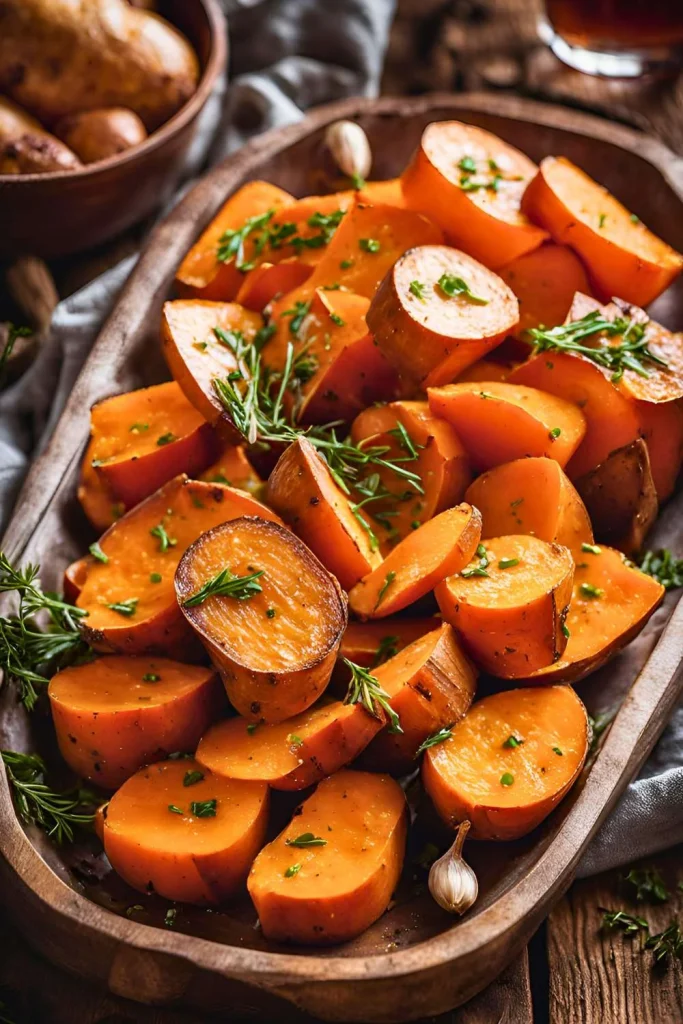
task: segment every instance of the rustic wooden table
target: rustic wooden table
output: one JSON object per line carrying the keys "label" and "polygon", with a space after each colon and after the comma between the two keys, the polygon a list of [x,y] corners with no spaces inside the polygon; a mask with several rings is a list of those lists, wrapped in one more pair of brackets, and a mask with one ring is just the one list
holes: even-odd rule
{"label": "rustic wooden table", "polygon": [[[672,895],[659,907],[633,903],[624,892],[621,869],[575,883],[531,942],[529,949],[504,971],[495,983],[464,1007],[439,1019],[439,1024],[675,1024],[683,1024],[683,963],[677,959],[667,965],[654,966],[652,954],[642,949],[642,939],[600,929],[604,908],[646,916],[653,932],[663,930],[677,916],[683,924],[683,846],[648,860],[647,866],[660,870]],[[386,94],[417,93],[433,90],[483,90],[510,92],[577,106],[629,123],[657,135],[674,150],[683,153],[683,80],[614,82],[585,77],[562,66],[537,39],[536,24],[542,0],[400,0],[382,87]],[[26,1024],[206,1024],[209,1019],[193,1013],[140,1006],[109,995],[104,989],[64,975],[36,956],[6,923],[0,920],[0,1020]],[[68,294],[135,247],[137,237],[132,234],[93,256],[61,262],[52,268],[60,295]]]}

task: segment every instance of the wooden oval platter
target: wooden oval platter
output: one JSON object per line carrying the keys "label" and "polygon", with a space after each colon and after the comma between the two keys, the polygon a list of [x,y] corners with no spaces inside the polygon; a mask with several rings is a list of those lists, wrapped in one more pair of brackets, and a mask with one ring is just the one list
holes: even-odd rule
{"label": "wooden oval platter", "polygon": [[[114,877],[95,840],[59,848],[17,821],[4,771],[0,777],[0,894],[17,927],[42,954],[69,971],[103,981],[117,994],[146,1003],[179,1003],[221,1014],[222,1020],[259,1019],[382,1022],[411,1021],[456,1007],[487,985],[518,953],[569,884],[587,846],[645,760],[681,694],[682,605],[670,593],[634,644],[578,687],[591,714],[606,710],[606,693],[620,704],[617,716],[569,795],[539,828],[503,847],[491,842],[467,843],[467,855],[479,875],[480,897],[463,919],[451,918],[430,899],[417,848],[409,846],[403,880],[387,912],[356,940],[324,948],[286,946],[265,940],[247,899],[207,912],[179,905],[173,928],[164,926],[166,903],[137,894]],[[435,95],[411,99],[352,100],[316,110],[300,123],[261,136],[203,178],[153,231],[78,380],[51,440],[31,470],[2,546],[11,561],[40,563],[43,586],[57,589],[65,565],[81,555],[95,538],[75,501],[75,484],[89,426],[89,407],[104,397],[167,379],[158,341],[161,305],[171,294],[175,268],[227,197],[248,180],[265,179],[299,196],[317,191],[321,146],[326,126],[342,117],[359,121],[369,136],[375,157],[373,178],[388,178],[401,173],[429,122],[456,119],[490,130],[538,161],[548,154],[565,156],[601,181],[667,243],[683,251],[683,164],[658,143],[635,132],[580,113],[509,97],[480,95]],[[0,691],[0,746],[16,750],[39,750],[49,761],[55,754],[48,721],[39,715],[30,720],[7,687]],[[680,278],[652,307],[652,316],[672,329],[683,329],[683,283]],[[681,510],[681,494],[670,501],[653,537],[656,544],[672,538],[671,526]],[[283,815],[295,805],[283,795]]]}

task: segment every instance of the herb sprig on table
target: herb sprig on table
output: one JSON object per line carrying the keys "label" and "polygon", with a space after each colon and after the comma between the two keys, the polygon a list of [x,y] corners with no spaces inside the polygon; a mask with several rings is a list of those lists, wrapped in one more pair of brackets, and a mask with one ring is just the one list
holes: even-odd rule
{"label": "herb sprig on table", "polygon": [[84,809],[84,802],[88,795],[79,789],[59,793],[49,787],[45,781],[45,764],[38,755],[18,753],[11,751],[2,751],[0,755],[4,763],[18,815],[24,823],[37,825],[58,843],[73,842],[76,829],[82,828],[91,829],[94,819],[94,814]]}

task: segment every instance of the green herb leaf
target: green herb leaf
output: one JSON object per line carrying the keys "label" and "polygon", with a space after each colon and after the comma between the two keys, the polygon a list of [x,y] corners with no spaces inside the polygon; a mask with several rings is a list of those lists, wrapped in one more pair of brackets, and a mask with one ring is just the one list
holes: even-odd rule
{"label": "green herb leaf", "polygon": [[227,566],[215,576],[209,580],[193,595],[183,602],[183,607],[194,607],[202,603],[210,597],[218,596],[231,597],[240,600],[248,600],[258,593],[263,592],[260,584],[256,582],[265,573],[262,569],[241,577],[235,576]]}
{"label": "green herb leaf", "polygon": [[249,723],[246,728],[246,730],[249,735],[253,735],[258,728],[260,723]]}
{"label": "green herb leaf", "polygon": [[364,251],[370,253],[376,253],[380,250],[381,246],[380,242],[376,239],[368,238],[363,238],[359,240],[359,247]]}
{"label": "green herb leaf", "polygon": [[489,577],[487,570],[490,563],[488,552],[483,544],[479,544],[476,553],[476,565],[474,560],[464,569],[461,571],[460,576],[464,578],[479,577]]}
{"label": "green herb leaf", "polygon": [[327,840],[317,837],[311,832],[306,832],[293,839],[288,839],[284,842],[287,846],[298,847],[317,847],[327,845]]}
{"label": "green herb leaf", "polygon": [[601,229],[604,227],[607,217],[608,216],[604,213],[600,213],[598,221],[598,228]]}
{"label": "green herb leaf", "polygon": [[351,176],[352,185],[355,190],[360,190],[364,189],[366,185],[366,181],[361,175],[356,172],[354,172]]}
{"label": "green herb leaf", "polygon": [[346,658],[342,658],[343,662],[351,673],[351,678],[344,703],[349,704],[361,703],[368,713],[376,718],[383,719],[382,711],[388,718],[389,722],[388,733],[402,733],[399,716],[391,706],[389,696],[381,686],[377,678],[366,669],[352,662]]}
{"label": "green herb leaf", "polygon": [[683,961],[683,936],[678,922],[675,918],[665,930],[648,938],[645,944],[645,949],[652,951],[655,963],[659,963],[675,957]]}
{"label": "green herb leaf", "polygon": [[272,209],[264,213],[247,219],[240,229],[229,229],[221,235],[218,242],[217,255],[217,261],[227,263],[234,259],[236,268],[241,271],[245,271],[251,268],[251,264],[245,263],[244,250],[244,243],[250,235],[265,228],[274,216],[276,210]]}
{"label": "green herb leaf", "polygon": [[150,534],[159,540],[159,550],[164,554],[168,549],[177,545],[177,540],[169,536],[162,522],[157,525],[149,530]]}
{"label": "green herb leaf", "polygon": [[353,266],[355,261],[352,259],[343,259],[339,264],[341,269],[349,269]]}
{"label": "green herb leaf", "polygon": [[131,598],[120,602],[106,603],[105,606],[111,610],[125,617],[132,617],[136,612],[139,599],[137,598]]}
{"label": "green herb leaf", "polygon": [[584,542],[581,546],[582,552],[586,553],[590,553],[594,555],[599,555],[602,553],[601,548],[597,545]]}
{"label": "green herb leaf", "polygon": [[17,813],[24,823],[36,825],[58,843],[73,842],[76,828],[92,829],[95,814],[86,812],[83,807],[84,790],[76,789],[61,793],[55,792],[45,782],[45,764],[38,755],[18,753],[4,749],[0,754],[5,766]]}
{"label": "green herb leaf", "polygon": [[284,311],[281,316],[290,316],[289,332],[296,337],[297,337],[304,320],[311,308],[311,301],[296,300],[293,308]]}
{"label": "green herb leaf", "polygon": [[647,923],[643,918],[632,915],[624,911],[610,911],[603,908],[599,908],[603,913],[603,917],[601,925],[602,930],[608,932],[616,930],[622,930],[626,936],[634,936],[641,931],[649,932],[649,927]]}
{"label": "green herb leaf", "polygon": [[291,746],[297,748],[302,746],[304,742],[302,738],[295,734],[290,734],[286,737]]}
{"label": "green herb leaf", "polygon": [[501,776],[500,782],[502,786],[508,787],[514,783],[514,777],[511,773],[507,772]]}
{"label": "green herb leaf", "polygon": [[425,302],[425,285],[417,280],[413,280],[410,282],[409,289],[410,293],[423,303]]}
{"label": "green herb leaf", "polygon": [[379,591],[377,600],[375,606],[375,610],[379,607],[392,583],[396,580],[396,571],[390,571],[386,576],[383,584]]}
{"label": "green herb leaf", "polygon": [[154,673],[145,673],[142,677],[143,682],[155,683],[161,681],[161,675]]}
{"label": "green herb leaf", "polygon": [[170,928],[174,927],[176,923],[176,919],[178,911],[174,908],[169,908],[166,912],[164,918],[164,925]]}
{"label": "green herb leaf", "polygon": [[667,590],[683,587],[683,558],[677,560],[669,549],[661,549],[657,551],[648,551],[644,553],[640,565],[641,571],[649,575],[662,585]]}
{"label": "green herb leaf", "polygon": [[502,746],[505,748],[514,748],[518,747],[523,744],[524,740],[515,736],[511,734],[503,743]]}
{"label": "green herb leaf", "polygon": [[290,866],[286,869],[284,873],[284,877],[289,878],[295,876],[301,869],[302,865],[299,863]]}
{"label": "green herb leaf", "polygon": [[519,558],[513,558],[504,558],[499,560],[498,565],[499,569],[503,570],[517,566],[520,562]]}
{"label": "green herb leaf", "polygon": [[398,653],[399,636],[389,635],[381,639],[373,658],[370,669],[375,668],[392,658]]}
{"label": "green herb leaf", "polygon": [[549,436],[551,440],[555,440],[557,438],[561,435],[561,428],[556,427],[549,430]]}
{"label": "green herb leaf", "polygon": [[157,438],[156,444],[160,447],[165,446],[177,440],[176,435],[171,432],[166,433]]}
{"label": "green herb leaf", "polygon": [[445,273],[438,279],[437,286],[449,299],[463,294],[470,302],[479,305],[484,305],[489,303],[488,299],[477,295],[472,292],[470,286],[460,277]]}
{"label": "green herb leaf", "polygon": [[598,587],[590,583],[584,582],[579,585],[579,591],[581,596],[593,599],[598,599],[604,596],[604,589]]}
{"label": "green herb leaf", "polygon": [[145,423],[134,423],[129,427],[129,432],[133,433],[138,434],[142,433],[150,429],[149,424]]}
{"label": "green herb leaf", "polygon": [[432,747],[438,745],[452,737],[452,730],[449,728],[443,728],[438,731],[427,738],[422,743],[418,748],[414,756],[416,758],[423,752]]}
{"label": "green herb leaf", "polygon": [[563,751],[557,746],[553,746],[552,749],[554,753],[558,756],[563,756]]}
{"label": "green herb leaf", "polygon": [[333,312],[334,313],[330,313],[330,318],[337,326],[342,327],[346,324],[342,317],[337,314]]}
{"label": "green herb leaf", "polygon": [[192,816],[200,818],[215,817],[217,812],[217,801],[215,798],[203,801],[194,801],[190,803],[190,812]]}
{"label": "green herb leaf", "polygon": [[276,610],[274,608],[270,607],[266,610],[266,616],[270,619],[274,618],[276,614]]}
{"label": "green herb leaf", "polygon": [[157,584],[162,582],[162,578],[161,574],[157,573],[151,573],[149,578],[151,583]]}
{"label": "green herb leaf", "polygon": [[104,564],[106,564],[109,562],[109,558],[103,551],[100,546],[98,542],[94,542],[94,543],[90,545],[89,550],[90,553],[95,559]]}
{"label": "green herb leaf", "polygon": [[652,904],[660,904],[666,902],[669,898],[670,894],[659,871],[655,868],[633,868],[623,877],[623,881],[629,889],[637,902],[646,902]]}
{"label": "green herb leaf", "polygon": [[458,168],[467,173],[472,174],[476,173],[476,161],[470,156],[464,156],[458,163]]}
{"label": "green herb leaf", "polygon": [[204,772],[197,770],[189,770],[185,775],[183,779],[183,786],[188,787],[197,784],[205,778]]}
{"label": "green herb leaf", "polygon": [[172,804],[169,804],[168,807],[169,812],[182,816],[184,813],[182,809],[176,805]]}

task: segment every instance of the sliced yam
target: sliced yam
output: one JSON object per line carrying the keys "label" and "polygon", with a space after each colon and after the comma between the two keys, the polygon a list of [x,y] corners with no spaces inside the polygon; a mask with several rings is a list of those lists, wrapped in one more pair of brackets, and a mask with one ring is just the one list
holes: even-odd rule
{"label": "sliced yam", "polygon": [[681,461],[683,454],[683,401],[661,403],[635,402],[636,410],[639,422],[639,431],[647,444],[650,460],[651,471],[659,501],[663,502],[673,494],[681,467]]}
{"label": "sliced yam", "polygon": [[568,643],[564,625],[572,595],[574,564],[571,552],[563,546],[526,535],[508,535],[487,540],[478,553],[478,557],[463,573],[449,577],[435,589],[435,593],[443,618],[454,626],[468,651],[480,668],[500,678],[518,678],[558,661]]}
{"label": "sliced yam", "polygon": [[399,653],[402,649],[426,634],[435,631],[441,622],[433,616],[418,619],[404,618],[388,620],[361,622],[350,621],[343,636],[339,655],[362,667],[374,669],[378,665]]}
{"label": "sliced yam", "polygon": [[334,481],[326,465],[308,440],[301,437],[286,449],[269,478],[266,499],[269,504],[307,545],[347,591],[382,562],[381,554],[373,543],[370,523],[360,514],[362,521],[353,514],[349,501]]}
{"label": "sliced yam", "polygon": [[524,193],[521,208],[529,218],[547,230],[556,242],[569,245],[580,255],[587,267],[595,288],[607,299],[614,295],[642,306],[649,304],[672,283],[683,267],[683,257],[651,232],[603,187],[564,157],[546,157]]}
{"label": "sliced yam", "polygon": [[234,300],[245,276],[236,268],[234,259],[224,262],[217,260],[221,237],[228,231],[241,229],[249,219],[290,204],[295,200],[291,195],[278,187],[263,181],[254,181],[248,183],[231,196],[183,260],[176,274],[176,286],[180,295],[211,300]]}
{"label": "sliced yam", "polygon": [[245,515],[257,515],[276,520],[276,515],[245,492],[220,485],[188,480],[181,475],[167,484],[121,518],[99,540],[101,556],[90,563],[76,604],[89,613],[83,624],[83,636],[94,649],[107,653],[136,654],[166,654],[186,660],[195,654],[198,646],[177,604],[174,586],[174,574],[182,554],[197,537],[218,524]]}
{"label": "sliced yam", "polygon": [[366,182],[361,189],[358,197],[361,202],[367,202],[371,204],[383,204],[405,208],[406,205],[400,177],[386,180]]}
{"label": "sliced yam", "polygon": [[237,368],[233,350],[221,342],[214,331],[238,332],[248,341],[252,341],[263,324],[262,316],[235,303],[218,303],[195,300],[165,302],[162,317],[162,341],[165,358],[173,375],[188,400],[225,442],[241,441],[241,436],[218,397],[213,382],[216,378],[224,378]]}
{"label": "sliced yam", "polygon": [[515,336],[524,340],[529,329],[541,327],[550,328],[563,323],[569,311],[576,292],[587,293],[590,289],[586,272],[580,260],[568,246],[547,243],[530,253],[526,253],[498,270],[499,275],[517,297],[519,304],[519,322],[514,332]]}
{"label": "sliced yam", "polygon": [[[576,488],[590,517],[598,540],[607,543],[629,555],[635,555],[642,549],[646,535],[656,519],[658,512],[657,492],[653,481],[647,444],[640,437],[630,445],[612,452],[603,463],[576,481]],[[576,561],[585,561],[584,557]]]}
{"label": "sliced yam", "polygon": [[100,478],[92,464],[94,456],[94,440],[90,439],[83,458],[77,493],[78,500],[89,522],[98,532],[102,532],[114,523],[125,511],[122,504],[116,500],[110,491],[105,481]]}
{"label": "sliced yam", "polygon": [[630,564],[622,553],[600,544],[599,551],[586,553],[584,561],[577,564],[572,598],[566,625],[569,636],[566,648],[558,661],[530,675],[525,681],[531,684],[575,683],[606,663],[638,634],[664,597],[665,590],[658,582]]}
{"label": "sliced yam", "polygon": [[199,478],[210,483],[220,483],[246,491],[255,496],[260,496],[265,486],[248,459],[243,446],[239,445],[225,445],[221,454],[212,465],[206,468]]}
{"label": "sliced yam", "polygon": [[225,697],[219,678],[213,669],[182,664],[166,658],[157,659],[116,656],[106,656],[88,663],[63,669],[51,679],[47,692],[61,755],[76,774],[106,789],[115,789],[144,765],[164,759],[176,751],[194,750],[200,738],[223,708]]}
{"label": "sliced yam", "polygon": [[476,690],[477,671],[463,651],[451,626],[443,622],[437,629],[416,640],[392,658],[373,670],[373,674],[388,695],[392,709],[399,717],[401,732],[391,732],[386,727],[372,741],[362,755],[361,766],[370,770],[388,772],[398,775],[411,771],[419,748],[425,740],[460,720],[470,707]]}
{"label": "sliced yam", "polygon": [[319,782],[356,758],[383,726],[383,721],[369,714],[362,705],[323,700],[304,712],[280,723],[251,726],[241,717],[232,718],[214,725],[202,739],[197,750],[197,760],[216,774],[234,778],[263,781],[276,790],[300,790]]}
{"label": "sliced yam", "polygon": [[[390,776],[344,770],[321,782],[314,794],[305,801],[290,823],[276,839],[264,848],[254,862],[247,883],[264,935],[271,940],[303,944],[326,945],[347,941],[362,933],[386,910],[402,870],[407,827],[405,798],[399,785]],[[321,841],[318,845],[298,846],[296,841],[309,834]]]}
{"label": "sliced yam", "polygon": [[488,840],[515,840],[536,828],[565,796],[581,772],[589,748],[589,723],[584,705],[570,687],[549,686],[545,688],[526,688],[503,691],[476,702],[465,717],[453,729],[451,738],[427,750],[422,765],[423,784],[441,818],[452,829],[465,819],[471,822],[470,837]]}
{"label": "sliced yam", "polygon": [[433,414],[451,423],[461,440],[475,468],[483,470],[524,457],[541,457],[552,458],[564,467],[580,445],[586,430],[584,415],[577,406],[548,392],[508,381],[504,382],[466,382],[428,389],[429,406]]}
{"label": "sliced yam", "polygon": [[275,299],[297,288],[306,281],[312,272],[312,267],[293,258],[278,263],[262,263],[246,274],[234,300],[246,308],[260,313]]}
{"label": "sliced yam", "polygon": [[91,433],[93,441],[90,454],[94,468],[110,493],[128,509],[137,504],[179,473],[195,476],[200,473],[211,463],[218,453],[218,442],[211,427],[187,399],[176,382],[172,381],[105,399],[94,406],[91,413]]}
{"label": "sliced yam", "polygon": [[[107,804],[103,827],[105,853],[115,871],[133,888],[144,893],[155,893],[166,899],[200,905],[214,905],[229,899],[242,889],[251,866],[265,839],[269,797],[268,787],[263,783],[230,779],[212,775],[191,759],[178,759],[161,762],[142,769],[124,783]],[[202,777],[187,786],[188,774]]]}
{"label": "sliced yam", "polygon": [[413,159],[402,175],[402,185],[406,206],[424,213],[443,229],[450,243],[463,249],[486,266],[495,269],[538,247],[548,236],[546,231],[532,223],[522,211],[521,203],[524,190],[538,168],[522,153],[492,134],[475,126],[454,121],[428,124]]}
{"label": "sliced yam", "polygon": [[496,346],[518,323],[518,306],[516,297],[498,276],[464,252],[442,245],[424,245],[407,250],[399,257],[382,282],[367,314],[367,322],[377,344],[401,375],[413,382],[426,386],[450,382],[460,372]]}
{"label": "sliced yam", "polygon": [[481,530],[481,517],[477,509],[463,503],[442,513],[425,523],[396,545],[379,566],[353,587],[349,594],[350,608],[361,619],[385,618],[406,607],[427,594],[441,581],[464,568],[472,558],[479,542]]}
{"label": "sliced yam", "polygon": [[557,543],[568,548],[577,560],[582,560],[581,545],[593,543],[593,532],[588,512],[579,494],[555,460],[546,458],[523,458],[499,466],[479,476],[466,492],[466,500],[479,509],[482,516],[482,540],[514,534],[528,534],[544,541]]}
{"label": "sliced yam", "polygon": [[[308,709],[328,685],[347,620],[346,599],[336,580],[301,541],[287,529],[262,518],[247,516],[214,528],[201,535],[182,557],[176,575],[176,591],[180,607],[221,673],[230,701],[238,712],[253,722],[279,723]],[[217,594],[201,598],[201,589],[225,570],[239,578],[259,573],[256,591],[239,597]]]}
{"label": "sliced yam", "polygon": [[457,382],[475,382],[492,381],[505,382],[516,365],[485,358],[480,360],[463,370],[457,377]]}
{"label": "sliced yam", "polygon": [[72,563],[65,569],[63,579],[63,587],[62,587],[64,599],[67,603],[75,604],[90,570],[91,566],[95,560],[92,555],[88,555]]}
{"label": "sliced yam", "polygon": [[471,479],[469,460],[459,438],[450,424],[432,415],[427,402],[399,401],[387,405],[369,407],[357,416],[351,427],[351,440],[359,446],[384,447],[388,449],[385,459],[397,460],[398,465],[420,477],[420,489],[391,468],[379,468],[377,472],[384,487],[394,498],[370,503],[368,509],[379,522],[384,514],[391,540],[401,539],[435,515],[460,502]]}

